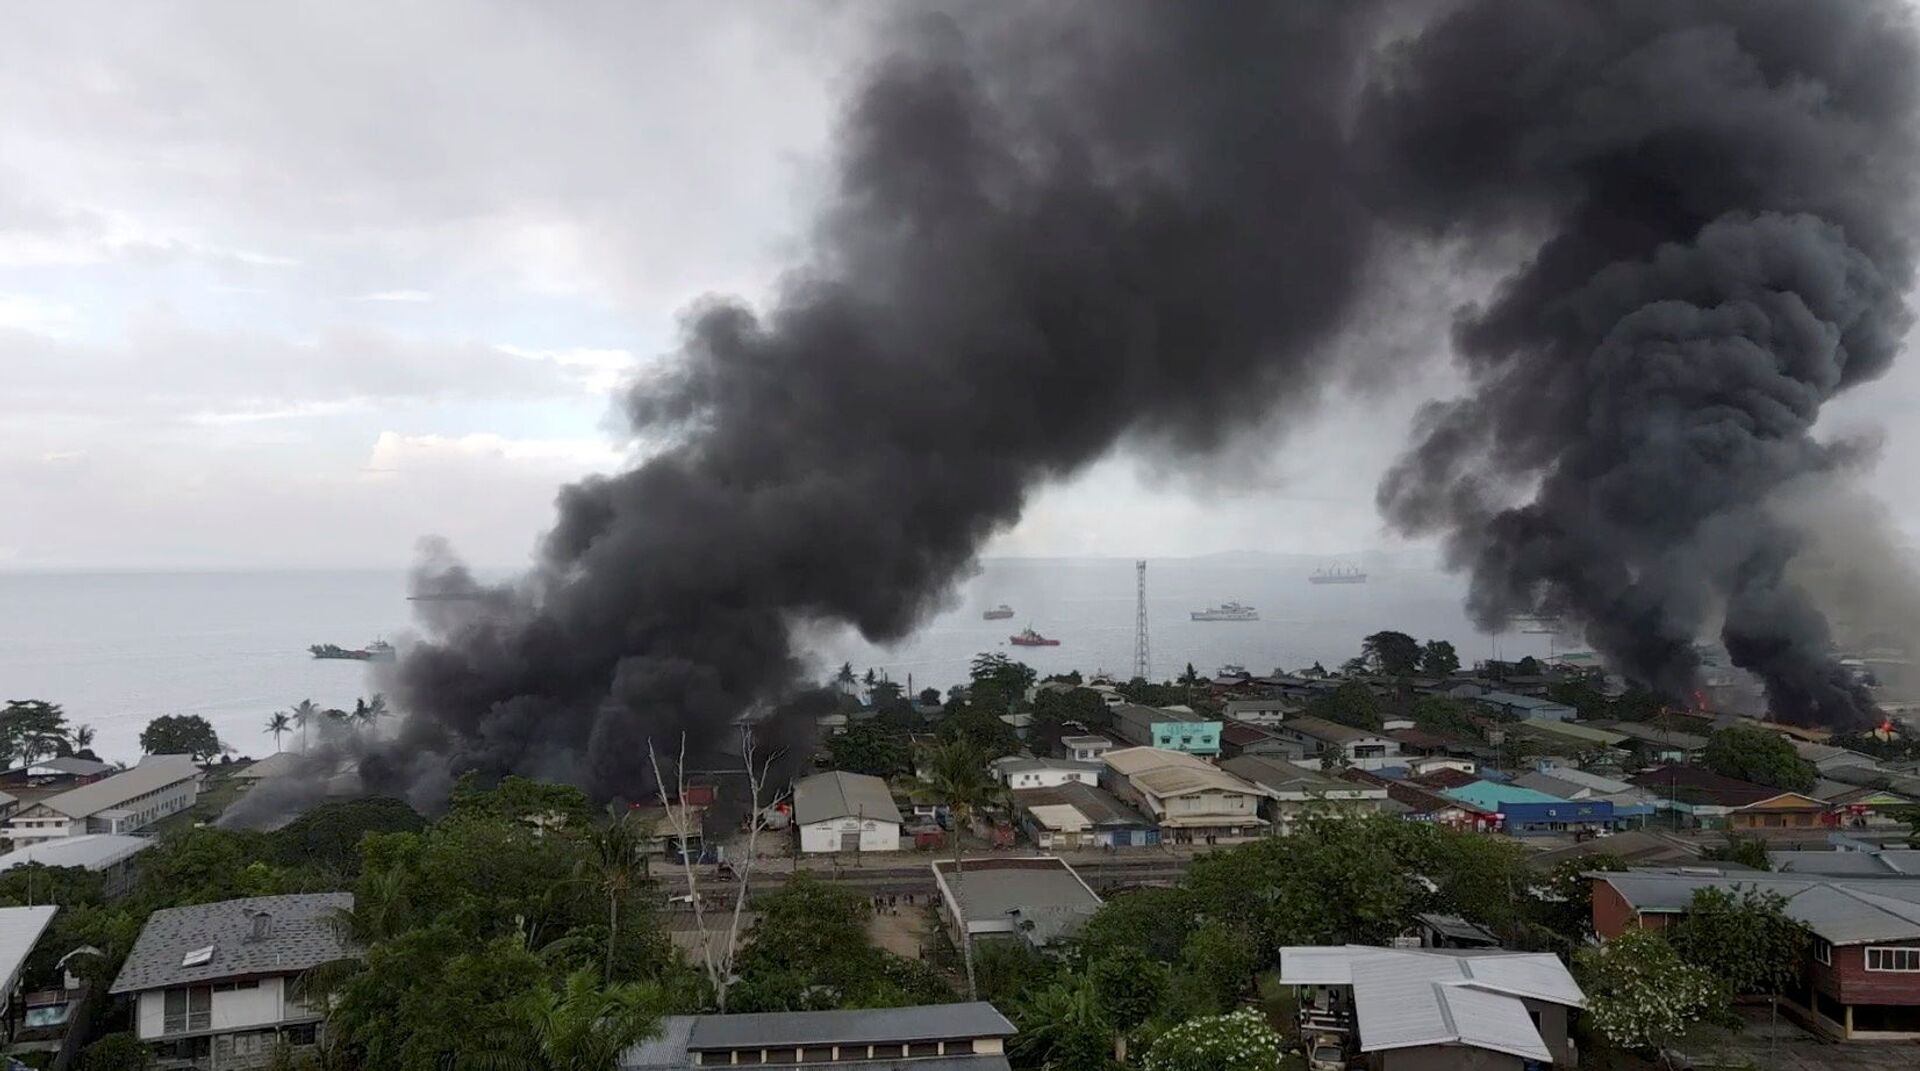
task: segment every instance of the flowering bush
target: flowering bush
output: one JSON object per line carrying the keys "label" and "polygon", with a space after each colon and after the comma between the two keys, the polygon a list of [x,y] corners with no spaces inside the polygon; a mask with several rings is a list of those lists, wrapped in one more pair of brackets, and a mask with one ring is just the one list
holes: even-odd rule
{"label": "flowering bush", "polygon": [[1725,1007],[1728,997],[1725,985],[1710,972],[1688,964],[1658,932],[1633,929],[1594,947],[1576,952],[1576,972],[1588,998],[1587,1019],[1590,1026],[1609,1041],[1624,1048],[1641,1049],[1669,1044],[1683,1036],[1692,1026]]}
{"label": "flowering bush", "polygon": [[1194,1018],[1173,1027],[1154,1042],[1144,1061],[1144,1071],[1273,1071],[1278,1065],[1282,1049],[1281,1039],[1259,1012],[1243,1008],[1228,1015]]}

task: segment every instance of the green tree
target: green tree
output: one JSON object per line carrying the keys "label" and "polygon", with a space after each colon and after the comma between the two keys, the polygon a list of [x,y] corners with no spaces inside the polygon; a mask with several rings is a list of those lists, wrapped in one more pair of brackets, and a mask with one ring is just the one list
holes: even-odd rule
{"label": "green tree", "polygon": [[826,743],[834,768],[842,770],[888,778],[911,769],[911,750],[906,736],[875,718],[851,723],[845,731],[829,738]]}
{"label": "green tree", "polygon": [[1170,1029],[1154,1041],[1143,1064],[1145,1071],[1271,1071],[1279,1065],[1282,1049],[1281,1038],[1261,1013],[1252,1009],[1242,1009],[1228,1014],[1190,1019]]}
{"label": "green tree", "polygon": [[1184,671],[1177,680],[1179,684],[1189,687],[1200,683],[1201,679],[1193,663],[1187,662]]}
{"label": "green tree", "polygon": [[264,730],[274,738],[277,752],[281,751],[282,737],[292,730],[292,724],[291,715],[286,712],[276,712],[270,715]]}
{"label": "green tree", "polygon": [[1150,958],[1141,947],[1116,949],[1087,965],[1086,975],[1098,1005],[1099,1013],[1114,1035],[1114,1054],[1116,1059],[1125,1060],[1128,1035],[1131,1029],[1148,1022],[1163,1005],[1169,988],[1169,971],[1165,965]]}
{"label": "green tree", "polygon": [[323,715],[321,708],[310,699],[303,699],[290,710],[290,717],[293,724],[301,733],[301,747],[305,748],[308,741],[308,726],[319,721]]}
{"label": "green tree", "polygon": [[1792,745],[1782,737],[1764,730],[1737,726],[1713,731],[1703,756],[1704,764],[1715,773],[1788,791],[1806,792],[1812,789],[1817,779],[1817,772],[1813,764],[1799,757]]}
{"label": "green tree", "polygon": [[1110,1020],[1103,1016],[1097,996],[1087,978],[1067,974],[1051,984],[1029,991],[1013,1007],[1018,1032],[1013,1040],[1012,1055],[1024,1066],[1056,1071],[1106,1071],[1115,1064],[1111,1055],[1113,1028]]}
{"label": "green tree", "polygon": [[1077,722],[1093,728],[1104,726],[1111,721],[1111,713],[1098,693],[1090,689],[1077,687],[1068,691],[1044,690],[1036,694],[1033,711],[1036,721],[1044,725],[1056,726],[1069,722]]}
{"label": "green tree", "polygon": [[1362,656],[1373,671],[1390,676],[1411,676],[1419,669],[1424,652],[1419,642],[1405,633],[1388,630],[1374,633],[1364,638],[1362,644]]}
{"label": "green tree", "polygon": [[88,724],[82,724],[73,728],[71,735],[73,748],[78,752],[91,752],[91,746],[95,738],[95,728]]}
{"label": "green tree", "polygon": [[1580,948],[1574,954],[1574,972],[1587,997],[1586,1019],[1591,1028],[1614,1046],[1635,1050],[1663,1048],[1676,1042],[1701,1021],[1725,1016],[1728,999],[1726,987],[1710,972],[1686,962],[1658,932],[1633,928],[1597,946]]}
{"label": "green tree", "polygon": [[1254,970],[1260,958],[1254,943],[1244,933],[1222,921],[1211,920],[1202,924],[1190,934],[1182,948],[1179,963],[1180,985],[1197,999],[1195,1011],[1208,1014],[1219,1014],[1232,1009],[1251,985]]}
{"label": "green tree", "polygon": [[1383,723],[1380,701],[1370,688],[1358,681],[1350,681],[1342,684],[1332,692],[1318,695],[1308,703],[1308,714],[1351,727],[1378,731]]}
{"label": "green tree", "polygon": [[610,820],[588,833],[589,850],[577,867],[606,898],[608,917],[608,932],[603,978],[604,983],[611,984],[619,929],[619,908],[634,892],[641,881],[648,841],[639,825],[628,813],[611,814]]}
{"label": "green tree", "polygon": [[591,822],[592,808],[585,793],[573,786],[546,782],[510,775],[490,785],[476,773],[469,772],[456,783],[450,802],[450,814],[465,817],[490,817],[535,828],[582,828]]}
{"label": "green tree", "polygon": [[1482,736],[1480,728],[1472,719],[1473,711],[1464,703],[1458,700],[1441,696],[1423,696],[1414,701],[1411,711],[1411,718],[1419,728],[1433,732],[1455,735],[1470,739]]}
{"label": "green tree", "polygon": [[1613,715],[1612,703],[1589,679],[1556,682],[1547,689],[1546,697],[1554,701],[1574,708],[1579,718],[1599,720]]}
{"label": "green tree", "polygon": [[1460,660],[1454,647],[1449,641],[1439,640],[1429,640],[1420,652],[1419,669],[1422,674],[1431,677],[1446,677],[1457,673],[1460,668]]}
{"label": "green tree", "polygon": [[367,1071],[441,1071],[449,1067],[472,1067],[495,1056],[500,1033],[517,1026],[508,1010],[546,984],[547,966],[516,937],[504,936],[476,945],[449,926],[437,925],[406,932],[368,949],[364,968],[353,974],[337,992],[327,1022],[329,1038],[343,1064]]}
{"label": "green tree", "polygon": [[104,1035],[86,1048],[82,1064],[83,1071],[145,1071],[153,1065],[152,1048],[129,1032],[117,1032]]}
{"label": "green tree", "polygon": [[150,721],[139,737],[140,746],[146,754],[186,754],[201,762],[209,762],[227,750],[226,745],[220,741],[210,723],[202,715],[163,715]]}
{"label": "green tree", "polygon": [[490,1043],[472,1065],[485,1071],[616,1071],[622,1055],[632,1046],[658,1032],[661,995],[655,987],[629,983],[610,985],[597,984],[591,971],[576,971],[557,989],[541,988],[519,994],[508,1002]]}
{"label": "green tree", "polygon": [[29,765],[41,758],[59,754],[69,746],[67,722],[61,705],[41,700],[10,700],[0,712],[0,749],[4,749],[6,761],[20,765]]}
{"label": "green tree", "polygon": [[267,836],[269,857],[274,863],[292,868],[303,864],[320,867],[351,880],[360,873],[360,844],[368,833],[420,832],[428,825],[406,802],[390,797],[367,797],[326,802],[303,814]]}
{"label": "green tree", "polygon": [[938,689],[930,687],[922,690],[918,695],[918,699],[921,704],[927,706],[935,706],[941,704],[941,694]]}
{"label": "green tree", "polygon": [[727,994],[729,1012],[797,1011],[939,1003],[952,995],[930,968],[873,946],[866,931],[872,909],[864,897],[801,872],[776,892],[761,897],[755,904],[760,913],[735,960],[736,981]]}
{"label": "green tree", "polygon": [[836,675],[836,681],[844,686],[851,687],[856,684],[857,678],[850,661],[843,663]]}
{"label": "green tree", "polygon": [[1562,860],[1549,872],[1541,894],[1530,902],[1535,925],[1552,935],[1558,945],[1565,949],[1583,947],[1595,936],[1592,921],[1592,900],[1593,880],[1588,873],[1627,870],[1627,863],[1618,856],[1597,854],[1589,857]]}
{"label": "green tree", "polygon": [[[951,824],[950,839],[953,856],[956,892],[964,888],[963,859],[963,833],[976,817],[985,817],[989,810],[1005,802],[1003,786],[993,778],[987,767],[987,756],[969,741],[962,739],[929,748],[920,769],[925,783],[919,794],[931,802],[942,804],[949,810]],[[972,942],[963,936],[960,942],[968,985],[969,999],[979,999],[973,959]]]}
{"label": "green tree", "polygon": [[1764,994],[1775,998],[1799,978],[1813,937],[1806,925],[1785,915],[1785,897],[1749,888],[1738,895],[1723,889],[1703,888],[1696,891],[1687,913],[1666,933],[1669,942],[1682,959],[1722,980],[1736,995]]}

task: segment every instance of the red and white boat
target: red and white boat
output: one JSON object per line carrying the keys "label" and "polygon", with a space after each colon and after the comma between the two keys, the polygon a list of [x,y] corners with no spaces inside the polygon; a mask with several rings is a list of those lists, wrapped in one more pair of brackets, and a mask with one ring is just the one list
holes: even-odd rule
{"label": "red and white boat", "polygon": [[1017,646],[1034,647],[1059,646],[1060,640],[1046,638],[1030,627],[1009,638],[1010,643]]}

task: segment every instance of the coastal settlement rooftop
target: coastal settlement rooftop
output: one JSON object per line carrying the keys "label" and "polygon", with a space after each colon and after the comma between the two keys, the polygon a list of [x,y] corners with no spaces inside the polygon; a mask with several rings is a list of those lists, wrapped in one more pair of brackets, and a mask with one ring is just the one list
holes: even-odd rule
{"label": "coastal settlement rooftop", "polygon": [[856,1064],[872,1071],[890,1068],[910,1068],[914,1071],[1007,1071],[1004,1042],[1016,1032],[1014,1026],[989,1003],[975,1002],[880,1009],[760,1013],[666,1017],[658,1035],[623,1054],[618,1065],[624,1071],[671,1071],[704,1066],[743,1064],[774,1066]]}
{"label": "coastal settlement rooftop", "polygon": [[118,807],[132,800],[199,774],[199,768],[190,755],[150,755],[126,771],[44,799],[37,804],[74,819],[84,819]]}

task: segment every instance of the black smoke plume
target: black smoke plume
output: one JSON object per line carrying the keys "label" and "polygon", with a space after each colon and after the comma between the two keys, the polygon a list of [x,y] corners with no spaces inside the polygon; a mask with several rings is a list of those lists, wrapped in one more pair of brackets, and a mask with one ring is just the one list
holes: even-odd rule
{"label": "black smoke plume", "polygon": [[631,471],[566,487],[534,573],[508,588],[483,590],[434,562],[425,589],[476,595],[425,602],[429,638],[397,665],[398,734],[352,757],[362,786],[429,802],[467,769],[568,779],[603,797],[645,792],[647,743],[714,757],[734,743],[738,719],[797,699],[796,625],[846,621],[879,642],[907,635],[1039,484],[1073,473],[1120,446],[1200,459],[1242,429],[1311,404],[1334,375],[1343,330],[1385,315],[1383,252],[1414,236],[1469,250],[1522,232],[1540,248],[1456,333],[1476,393],[1433,414],[1421,443],[1381,489],[1395,524],[1447,534],[1456,562],[1473,570],[1475,611],[1490,618],[1549,601],[1589,623],[1596,643],[1630,675],[1675,690],[1690,681],[1690,643],[1717,599],[1726,603],[1728,641],[1802,717],[1851,720],[1858,702],[1831,683],[1819,616],[1780,575],[1793,550],[1755,505],[1779,482],[1833,462],[1808,433],[1821,400],[1884,369],[1903,323],[1911,38],[1886,5],[1638,2],[1458,5],[1303,2],[984,5],[908,19],[887,35],[849,103],[837,144],[838,181],[809,256],[766,310],[712,299],[692,313],[673,369],[636,387],[626,404],[635,432],[672,443]]}
{"label": "black smoke plume", "polygon": [[1886,371],[1910,322],[1915,50],[1907,13],[1891,4],[1740,3],[1482,4],[1459,10],[1401,52],[1386,84],[1371,94],[1362,123],[1387,129],[1380,173],[1399,180],[1384,206],[1398,218],[1436,233],[1517,226],[1541,235],[1536,253],[1483,305],[1464,312],[1453,336],[1473,380],[1469,397],[1429,409],[1416,445],[1383,482],[1378,498],[1389,519],[1410,532],[1445,532],[1451,563],[1471,571],[1471,610],[1488,625],[1517,612],[1557,612],[1585,625],[1590,642],[1631,678],[1678,697],[1692,693],[1698,664],[1692,644],[1716,622],[1732,660],[1762,678],[1777,717],[1852,728],[1873,717],[1871,698],[1839,669],[1824,614],[1786,574],[1801,540],[1768,504],[1778,490],[1842,466],[1850,451],[1813,435],[1823,402]]}

